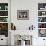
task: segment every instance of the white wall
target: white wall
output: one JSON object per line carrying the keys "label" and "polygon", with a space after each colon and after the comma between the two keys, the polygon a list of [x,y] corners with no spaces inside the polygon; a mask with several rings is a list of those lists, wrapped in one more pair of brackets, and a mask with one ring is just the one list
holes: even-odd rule
{"label": "white wall", "polygon": [[[16,29],[19,30],[26,30],[30,27],[29,26],[33,25],[32,24],[36,26],[37,24],[36,25],[37,21],[37,2],[32,1],[28,0],[27,1],[25,0],[12,0],[11,3],[11,16],[12,14],[11,21],[12,19],[11,23],[12,22],[16,25]],[[29,10],[29,20],[17,20],[17,10],[25,10],[23,9],[28,10]],[[33,2],[33,3],[32,4],[32,2]]]}
{"label": "white wall", "polygon": [[[38,3],[43,2],[43,3],[46,2],[46,0],[11,0],[11,22],[15,24],[13,25],[15,25],[17,30],[26,30],[30,27],[28,26],[34,25],[36,28],[37,30],[38,24],[37,26],[38,21],[37,17],[38,13]],[[17,10],[25,10],[23,9],[28,10],[29,10],[29,20],[17,20]]]}
{"label": "white wall", "polygon": [[[36,32],[36,34],[33,33],[34,35],[33,36],[38,36],[38,30],[37,30],[37,27],[38,27],[38,18],[37,17],[38,17],[38,3],[46,3],[46,0],[11,0],[11,22],[14,23],[15,26],[16,26],[16,29],[18,29],[16,30],[17,31],[17,30],[27,30],[29,26],[33,24],[35,26],[35,32]],[[24,10],[25,9],[25,10],[29,10],[29,20],[17,20],[17,10]],[[41,46],[39,45],[41,43],[43,44],[43,40],[41,40],[42,38],[39,38],[37,37],[35,38],[35,37],[33,38],[33,46]],[[18,31],[19,32],[19,31]],[[39,43],[39,44],[38,43]]]}

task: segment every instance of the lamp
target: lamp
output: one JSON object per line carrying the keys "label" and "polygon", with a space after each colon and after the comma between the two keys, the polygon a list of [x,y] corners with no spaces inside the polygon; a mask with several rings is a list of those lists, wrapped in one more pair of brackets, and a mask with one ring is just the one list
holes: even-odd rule
{"label": "lamp", "polygon": [[[32,45],[32,36],[28,35],[19,35],[22,40],[21,41],[21,46]],[[30,40],[31,40],[31,41],[30,42]]]}

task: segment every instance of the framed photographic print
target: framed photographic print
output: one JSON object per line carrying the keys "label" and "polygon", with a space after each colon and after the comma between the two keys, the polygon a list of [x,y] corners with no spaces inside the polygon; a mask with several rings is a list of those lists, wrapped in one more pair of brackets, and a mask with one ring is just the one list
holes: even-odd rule
{"label": "framed photographic print", "polygon": [[29,20],[29,10],[17,10],[17,19],[20,20]]}

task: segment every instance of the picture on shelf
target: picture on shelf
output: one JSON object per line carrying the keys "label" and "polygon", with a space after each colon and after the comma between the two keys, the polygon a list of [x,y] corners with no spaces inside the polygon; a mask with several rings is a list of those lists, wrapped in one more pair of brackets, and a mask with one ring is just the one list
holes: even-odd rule
{"label": "picture on shelf", "polygon": [[38,3],[38,10],[46,10],[46,3]]}
{"label": "picture on shelf", "polygon": [[8,3],[0,3],[0,10],[8,10]]}
{"label": "picture on shelf", "polygon": [[8,10],[8,6],[5,6],[5,10]]}
{"label": "picture on shelf", "polygon": [[38,22],[46,22],[46,17],[38,17]]}
{"label": "picture on shelf", "polygon": [[0,11],[0,16],[8,16],[8,11]]}
{"label": "picture on shelf", "polygon": [[17,10],[17,19],[20,20],[29,20],[29,10]]}
{"label": "picture on shelf", "polygon": [[0,17],[0,22],[8,22],[8,17]]}
{"label": "picture on shelf", "polygon": [[40,37],[46,37],[46,29],[39,29],[39,34],[38,32],[39,36]]}
{"label": "picture on shelf", "polygon": [[38,23],[38,28],[46,28],[46,23]]}
{"label": "picture on shelf", "polygon": [[8,23],[0,23],[0,35],[5,35],[5,37],[8,37]]}
{"label": "picture on shelf", "polygon": [[8,23],[0,23],[0,30],[8,30]]}
{"label": "picture on shelf", "polygon": [[38,16],[46,16],[46,11],[38,11]]}

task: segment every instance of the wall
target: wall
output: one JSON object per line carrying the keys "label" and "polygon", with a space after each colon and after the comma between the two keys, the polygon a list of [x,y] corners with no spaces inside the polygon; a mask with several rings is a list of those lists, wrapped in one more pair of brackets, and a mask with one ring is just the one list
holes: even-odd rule
{"label": "wall", "polygon": [[[15,25],[17,30],[27,30],[29,27],[30,26],[33,24],[36,28],[37,30],[38,24],[37,26],[38,20],[37,16],[38,14],[38,3],[43,2],[45,2],[46,0],[41,1],[43,0],[11,0],[11,22],[15,24],[13,25]],[[17,20],[17,10],[25,10],[23,9],[28,10],[29,10],[29,20]]]}
{"label": "wall", "polygon": [[[28,0],[26,1],[26,0],[24,0],[22,1],[22,0],[16,0],[14,1],[12,0],[12,2],[11,2],[11,15],[13,16],[11,18],[12,21],[11,22],[14,22],[15,25],[16,25],[16,28],[17,30],[27,30],[29,28],[29,26],[31,26],[32,24],[35,25],[35,28],[37,24],[36,23],[37,23],[37,2],[35,3],[35,1],[30,1],[30,0]],[[17,10],[24,10],[25,9],[25,10],[29,10],[29,20],[17,20]],[[32,3],[32,2],[34,2]],[[14,3],[15,2],[15,3]],[[33,3],[34,3],[34,4]]]}
{"label": "wall", "polygon": [[[15,26],[16,26],[16,29],[18,29],[16,30],[17,31],[17,30],[28,30],[28,27],[33,24],[35,26],[35,32],[36,32],[36,34],[33,33],[34,34],[34,38],[33,38],[33,46],[40,46],[39,44],[43,44],[42,46],[44,46],[44,44],[43,44],[43,38],[38,38],[38,37],[35,37],[35,36],[38,36],[38,30],[37,30],[37,27],[38,27],[38,18],[37,18],[38,17],[38,3],[45,3],[46,2],[46,0],[11,0],[11,22],[14,23]],[[28,9],[29,10],[29,20],[17,20],[17,10],[22,10],[25,9],[26,10]],[[40,43],[38,44],[38,43]],[[18,31],[19,32],[19,31]]]}

